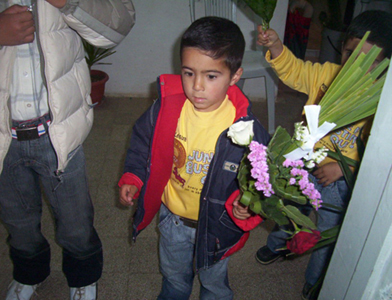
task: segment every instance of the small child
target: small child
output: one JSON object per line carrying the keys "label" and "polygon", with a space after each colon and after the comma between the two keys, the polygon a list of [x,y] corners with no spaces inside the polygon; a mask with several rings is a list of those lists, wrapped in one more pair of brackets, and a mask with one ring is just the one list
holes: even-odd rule
{"label": "small child", "polygon": [[[364,53],[368,52],[374,44],[383,49],[372,68],[380,62],[385,57],[391,58],[392,24],[392,15],[383,11],[365,11],[354,19],[347,30],[343,44],[341,66],[328,62],[324,64],[305,62],[295,57],[288,48],[283,45],[275,31],[270,29],[265,32],[259,27],[258,43],[269,48],[266,58],[281,80],[288,86],[309,96],[306,105],[318,104],[329,86],[367,31],[372,31],[362,49]],[[351,195],[343,176],[341,169],[336,161],[328,157],[318,165],[312,176],[315,186],[321,194],[321,199],[326,203],[341,207],[347,207]],[[356,140],[360,136],[366,139],[372,122],[372,118],[368,118],[352,124],[348,127],[331,132],[317,143],[316,147],[326,146],[330,151],[334,151],[334,145],[338,146],[342,154],[358,161],[359,157]],[[310,294],[310,290],[326,271],[334,246],[330,245],[313,251],[305,274],[306,282],[302,292],[303,299],[315,299]],[[262,264],[268,264],[287,254],[287,251],[279,251],[275,250],[285,246],[287,235],[284,231],[275,230],[268,236],[267,245],[257,250],[256,259]],[[318,212],[317,229],[323,231],[342,223],[344,214],[336,210],[321,208]]]}
{"label": "small child", "polygon": [[238,26],[229,20],[215,17],[206,17],[195,21],[182,36],[180,53],[182,68],[181,75],[163,75],[158,78],[159,99],[139,118],[134,127],[126,159],[124,173],[120,181],[120,202],[124,205],[133,205],[134,199],[138,198],[138,206],[134,218],[134,238],[149,224],[158,211],[160,236],[159,247],[160,269],[163,276],[162,288],[158,299],[190,299],[195,271],[198,272],[201,285],[200,299],[233,299],[233,293],[228,284],[228,257],[243,247],[251,230],[263,220],[259,216],[252,214],[244,207],[239,204],[240,194],[237,178],[237,170],[246,148],[234,144],[227,135],[228,127],[239,121],[253,121],[254,140],[267,145],[270,136],[250,110],[250,102],[236,85],[242,74],[241,64],[245,46],[244,38]]}

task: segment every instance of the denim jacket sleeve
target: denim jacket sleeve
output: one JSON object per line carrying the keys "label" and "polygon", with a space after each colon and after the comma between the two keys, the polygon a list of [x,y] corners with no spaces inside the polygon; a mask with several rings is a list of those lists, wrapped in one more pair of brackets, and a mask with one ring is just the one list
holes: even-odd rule
{"label": "denim jacket sleeve", "polygon": [[125,160],[124,173],[123,177],[126,173],[130,173],[138,177],[144,184],[146,179],[147,173],[149,169],[149,165],[151,150],[151,145],[153,137],[155,127],[156,118],[158,114],[160,106],[160,100],[156,100],[152,105],[136,122],[133,128],[133,131],[131,136],[130,145],[127,151],[126,159]]}

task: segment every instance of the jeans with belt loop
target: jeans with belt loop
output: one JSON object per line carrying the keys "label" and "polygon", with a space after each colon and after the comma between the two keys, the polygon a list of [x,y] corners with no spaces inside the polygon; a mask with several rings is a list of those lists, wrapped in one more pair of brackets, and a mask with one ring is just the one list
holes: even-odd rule
{"label": "jeans with belt loop", "polygon": [[[159,248],[160,270],[163,277],[162,288],[157,300],[188,300],[191,295],[194,277],[195,276],[194,265],[195,241],[196,228],[185,225],[179,216],[172,213],[166,206],[162,204],[160,210],[160,221],[158,226],[160,231],[159,244]],[[233,294],[228,281],[228,265],[229,257],[221,260],[208,269],[200,269],[198,273],[201,286],[200,289],[200,300],[233,300]]]}
{"label": "jeans with belt loop", "polygon": [[13,127],[33,126],[44,124],[46,133],[34,139],[21,141],[13,138],[4,162],[3,170],[0,176],[0,216],[9,233],[8,240],[10,247],[10,254],[14,267],[13,278],[23,284],[33,285],[41,282],[50,274],[50,249],[49,244],[41,232],[41,220],[42,210],[41,185],[50,204],[55,221],[56,231],[56,241],[63,247],[63,269],[70,287],[82,287],[95,282],[101,277],[103,262],[102,245],[97,233],[93,226],[93,218],[94,212],[88,188],[84,154],[82,146],[74,150],[72,158],[63,172],[57,173],[57,157],[49,139],[47,122],[50,116],[46,115],[40,118],[24,122],[13,122]]}

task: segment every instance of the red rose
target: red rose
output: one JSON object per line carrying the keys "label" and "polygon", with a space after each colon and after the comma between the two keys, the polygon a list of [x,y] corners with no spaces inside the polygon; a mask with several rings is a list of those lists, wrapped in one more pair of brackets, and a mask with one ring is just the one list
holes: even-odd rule
{"label": "red rose", "polygon": [[304,231],[300,231],[296,234],[295,234],[293,238],[286,243],[288,249],[292,252],[297,254],[301,254],[305,252],[310,249],[317,244],[317,243],[321,238],[320,232],[318,231],[312,230],[312,233],[311,233]]}

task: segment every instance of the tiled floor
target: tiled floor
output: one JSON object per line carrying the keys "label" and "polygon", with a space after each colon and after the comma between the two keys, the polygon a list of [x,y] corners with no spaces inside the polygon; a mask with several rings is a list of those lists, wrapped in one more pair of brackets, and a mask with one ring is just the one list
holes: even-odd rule
{"label": "tiled floor", "polygon": [[[118,203],[118,190],[116,184],[122,173],[124,157],[132,127],[136,119],[145,111],[152,101],[147,99],[109,98],[100,107],[95,108],[95,122],[92,131],[84,145],[86,154],[91,193],[95,206],[95,224],[103,242],[105,259],[103,276],[99,283],[99,299],[104,300],[130,299],[129,300],[155,299],[160,290],[161,280],[158,265],[157,244],[158,236],[155,222],[139,235],[136,244],[130,241],[130,219],[133,209],[121,207]],[[254,229],[246,246],[231,258],[229,266],[229,273],[231,285],[235,293],[235,300],[301,300],[300,294],[304,280],[304,273],[309,256],[305,255],[294,259],[280,260],[271,265],[263,266],[256,262],[254,256],[258,248],[264,244],[272,225],[269,221]],[[42,228],[52,247],[52,274],[39,288],[37,299],[53,300],[69,299],[66,281],[61,271],[61,250],[54,240],[53,222],[48,207],[44,205]],[[291,130],[294,122],[300,115],[306,97],[281,86],[275,108],[277,124]],[[12,278],[12,270],[6,243],[6,230],[0,224],[0,299],[4,299],[7,287]],[[266,102],[254,102],[253,109],[263,124],[267,125]],[[197,279],[191,299],[198,299],[198,284]]]}

